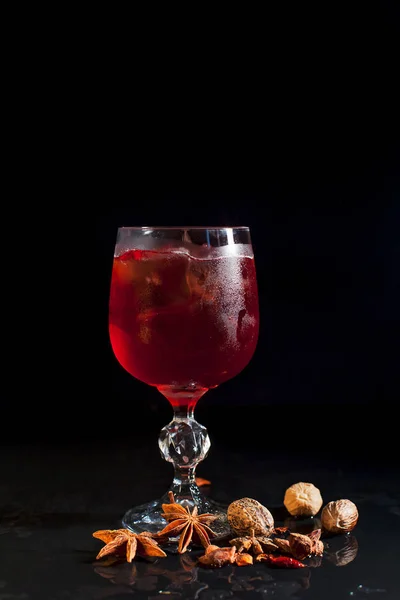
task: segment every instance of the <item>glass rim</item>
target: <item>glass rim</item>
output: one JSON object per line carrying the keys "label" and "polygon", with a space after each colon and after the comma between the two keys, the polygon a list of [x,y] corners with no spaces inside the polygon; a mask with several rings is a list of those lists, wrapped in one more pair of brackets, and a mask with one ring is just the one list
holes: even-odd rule
{"label": "glass rim", "polygon": [[210,230],[224,230],[228,229],[233,230],[250,230],[249,226],[119,226],[118,229],[121,230],[133,230],[137,231],[150,230]]}

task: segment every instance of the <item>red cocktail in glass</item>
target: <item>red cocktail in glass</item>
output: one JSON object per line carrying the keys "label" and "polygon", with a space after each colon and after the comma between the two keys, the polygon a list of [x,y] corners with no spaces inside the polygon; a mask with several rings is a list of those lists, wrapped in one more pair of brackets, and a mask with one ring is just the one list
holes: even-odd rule
{"label": "red cocktail in glass", "polygon": [[[158,251],[129,250],[114,258],[111,287],[109,327],[113,350],[120,364],[134,377],[156,387],[166,395],[172,404],[193,399],[195,390],[202,393],[237,375],[248,363],[256,347],[259,321],[257,289],[254,258],[247,256],[216,256],[212,258],[199,258],[175,249],[166,248]],[[174,390],[191,387],[190,398],[182,393],[180,398]],[[169,398],[169,386],[173,394]]]}
{"label": "red cocktail in glass", "polygon": [[[174,409],[174,419],[161,431],[159,445],[164,458],[174,464],[175,476],[171,488],[178,502],[196,504],[201,512],[215,512],[212,501],[202,495],[195,483],[195,467],[206,456],[210,443],[206,429],[193,418],[194,406],[204,393],[237,375],[249,362],[256,348],[259,326],[257,283],[253,252],[248,228],[124,228],[119,228],[112,270],[109,309],[109,331],[113,351],[120,364],[135,378],[157,388],[168,400]],[[124,525],[136,531],[145,530],[156,531],[163,525],[157,512],[165,498],[130,510],[124,516]]]}

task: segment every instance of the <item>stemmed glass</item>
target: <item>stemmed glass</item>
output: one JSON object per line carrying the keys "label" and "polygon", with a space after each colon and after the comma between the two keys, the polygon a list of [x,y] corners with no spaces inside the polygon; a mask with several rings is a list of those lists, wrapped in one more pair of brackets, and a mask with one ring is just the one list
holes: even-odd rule
{"label": "stemmed glass", "polygon": [[[199,512],[218,514],[212,527],[220,537],[229,530],[223,507],[202,493],[195,480],[195,468],[208,454],[210,442],[206,428],[194,419],[194,410],[197,402],[207,391],[236,376],[249,362],[256,348],[259,326],[258,293],[253,251],[248,227],[120,227],[117,233],[111,281],[109,307],[109,333],[113,351],[120,364],[135,378],[157,388],[173,408],[173,419],[160,431],[159,446],[163,458],[173,464],[174,476],[170,489],[174,493],[175,501],[192,508],[196,505]],[[167,524],[160,515],[162,503],[168,502],[167,490],[164,496],[128,510],[122,520],[123,526],[137,533],[144,531],[157,532]]]}

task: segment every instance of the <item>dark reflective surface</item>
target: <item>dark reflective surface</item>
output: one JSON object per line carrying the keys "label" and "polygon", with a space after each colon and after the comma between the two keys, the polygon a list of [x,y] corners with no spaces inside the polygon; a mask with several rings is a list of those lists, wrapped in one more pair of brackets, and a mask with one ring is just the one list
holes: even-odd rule
{"label": "dark reflective surface", "polygon": [[212,480],[210,491],[216,499],[227,502],[245,496],[256,498],[270,508],[279,524],[286,524],[299,531],[307,531],[319,524],[318,518],[300,522],[290,518],[281,505],[286,486],[298,481],[311,481],[320,488],[325,502],[344,497],[352,499],[358,506],[360,514],[359,523],[352,534],[325,539],[325,557],[306,561],[309,568],[298,570],[274,570],[262,563],[246,567],[228,566],[214,570],[199,567],[196,561],[198,549],[181,556],[169,554],[167,558],[147,562],[139,558],[131,564],[120,562],[112,557],[98,561],[94,558],[103,544],[91,535],[97,529],[117,528],[126,507],[162,494],[170,480],[170,470],[154,450],[154,439],[144,442],[72,444],[33,446],[3,446],[1,455],[0,508],[0,600],[86,600],[169,597],[208,600],[251,598],[338,600],[343,598],[392,600],[399,597],[400,489],[397,465],[393,462],[386,465],[359,460],[356,466],[346,461],[345,455],[333,459],[322,455],[296,456],[289,451],[285,454],[233,449],[214,444],[212,453],[201,466],[198,474]]}

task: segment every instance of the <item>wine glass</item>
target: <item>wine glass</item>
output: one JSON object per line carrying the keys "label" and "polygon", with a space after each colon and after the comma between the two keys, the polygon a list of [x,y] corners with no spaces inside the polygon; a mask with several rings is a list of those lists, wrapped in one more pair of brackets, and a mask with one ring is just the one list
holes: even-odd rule
{"label": "wine glass", "polygon": [[[113,351],[120,364],[134,377],[157,389],[169,402],[173,410],[173,419],[161,431],[158,442],[162,457],[174,465],[174,477],[170,488],[176,501],[191,508],[197,507],[199,514],[207,512],[218,515],[212,527],[220,538],[229,532],[225,508],[202,493],[195,480],[196,465],[207,456],[210,442],[206,428],[194,419],[194,410],[197,402],[207,391],[236,376],[249,362],[256,348],[259,328],[259,312],[256,274],[249,227],[236,227],[119,227],[117,234],[111,280],[109,306],[109,334]],[[169,501],[167,490],[162,497],[128,509],[122,520],[123,526],[137,533],[144,531],[157,532],[165,526],[161,505]]]}

